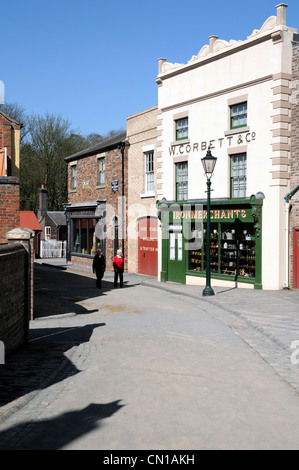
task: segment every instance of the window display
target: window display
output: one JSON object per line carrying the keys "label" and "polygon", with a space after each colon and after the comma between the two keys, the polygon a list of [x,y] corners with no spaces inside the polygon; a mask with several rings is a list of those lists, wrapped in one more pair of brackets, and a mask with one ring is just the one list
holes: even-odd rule
{"label": "window display", "polygon": [[[255,276],[255,248],[254,227],[254,223],[243,223],[236,226],[230,223],[211,223],[210,257],[211,273],[236,277],[249,278],[254,280]],[[204,242],[201,249],[188,251],[188,271],[199,272],[206,272],[206,230],[204,227]]]}

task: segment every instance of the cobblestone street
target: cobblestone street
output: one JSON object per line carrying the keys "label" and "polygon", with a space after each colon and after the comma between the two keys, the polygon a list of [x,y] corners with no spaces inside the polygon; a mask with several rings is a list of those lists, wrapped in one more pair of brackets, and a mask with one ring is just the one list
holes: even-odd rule
{"label": "cobblestone street", "polygon": [[96,290],[94,275],[90,272],[70,266],[65,269],[35,263],[35,319],[31,322],[29,346],[9,357],[0,370],[0,449],[93,449],[97,450],[164,449],[298,449],[299,435],[299,397],[298,364],[291,363],[291,343],[299,338],[298,306],[299,291],[245,291],[241,289],[226,290],[215,287],[216,296],[203,300],[200,288],[169,283],[159,284],[154,278],[126,274],[124,289],[113,289],[112,273],[105,274],[102,291]]}

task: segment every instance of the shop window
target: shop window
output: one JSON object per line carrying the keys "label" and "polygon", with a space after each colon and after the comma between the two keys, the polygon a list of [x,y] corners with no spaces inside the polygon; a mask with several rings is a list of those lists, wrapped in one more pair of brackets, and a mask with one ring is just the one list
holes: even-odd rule
{"label": "shop window", "polygon": [[98,159],[98,185],[104,185],[105,183],[105,158],[103,157]]}
{"label": "shop window", "polygon": [[[251,280],[255,280],[255,275],[256,263],[255,265],[256,254],[254,232],[254,223],[243,223],[239,230],[235,230],[233,223],[211,223],[210,258],[211,273],[217,275],[231,276],[233,279],[240,278]],[[205,239],[201,249],[195,250],[188,251],[188,270],[193,272],[206,273],[206,230],[204,230],[205,234]],[[191,223],[191,230],[194,230],[195,224]]]}
{"label": "shop window", "polygon": [[241,198],[246,197],[247,173],[247,157],[245,152],[241,154],[231,155],[231,198]]}
{"label": "shop window", "polygon": [[188,117],[184,117],[186,118],[176,120],[175,123],[176,141],[187,139],[188,139]]}
{"label": "shop window", "polygon": [[71,168],[71,188],[72,190],[76,190],[77,188],[77,167],[76,165],[72,165]]}
{"label": "shop window", "polygon": [[97,248],[103,248],[103,240],[97,238],[96,233],[96,225],[98,220],[94,218],[72,218],[71,221],[72,238],[71,241],[71,252],[80,254],[85,255],[95,255]]}
{"label": "shop window", "polygon": [[154,153],[155,152],[151,151],[145,153],[145,191],[146,193],[154,191]]}
{"label": "shop window", "polygon": [[237,104],[230,107],[230,129],[234,129],[247,126],[247,102]]}
{"label": "shop window", "polygon": [[176,200],[179,201],[183,201],[188,199],[188,164],[187,162],[183,162],[181,163],[177,163],[176,166]]}

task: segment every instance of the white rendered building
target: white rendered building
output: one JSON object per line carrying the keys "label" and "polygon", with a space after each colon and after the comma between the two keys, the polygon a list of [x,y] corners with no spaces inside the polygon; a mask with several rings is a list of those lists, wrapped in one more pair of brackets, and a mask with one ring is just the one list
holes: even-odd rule
{"label": "white rendered building", "polygon": [[[207,153],[208,147],[217,159],[215,170],[211,180],[211,275],[213,285],[232,285],[260,289],[281,289],[289,286],[288,221],[285,198],[290,191],[291,126],[292,116],[291,108],[293,44],[298,38],[296,29],[286,26],[286,5],[281,3],[277,7],[277,15],[269,17],[260,29],[255,31],[244,41],[225,41],[213,36],[187,64],[172,64],[159,58],[158,94],[157,193],[159,202],[161,225],[159,240],[159,276],[161,281],[173,281],[190,284],[204,285],[206,278],[206,255],[205,250],[207,181],[201,160]],[[197,236],[200,243],[186,250],[186,240],[196,241]],[[195,231],[203,221],[203,232]],[[184,223],[189,228],[184,234]]]}

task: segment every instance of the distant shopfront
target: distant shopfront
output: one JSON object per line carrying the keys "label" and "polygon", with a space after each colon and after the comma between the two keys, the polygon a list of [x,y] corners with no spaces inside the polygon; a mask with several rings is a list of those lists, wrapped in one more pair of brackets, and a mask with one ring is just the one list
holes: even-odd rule
{"label": "distant shopfront", "polygon": [[[249,199],[229,200],[213,200],[211,204],[211,244],[210,257],[212,278],[217,279],[217,284],[222,281],[230,281],[234,283],[241,283],[249,288],[262,289],[262,214],[263,194],[259,193]],[[204,285],[206,272],[206,225],[207,215],[205,201],[198,200],[182,204],[162,200],[158,204],[162,232],[162,248],[161,281],[170,281],[182,283]]]}

